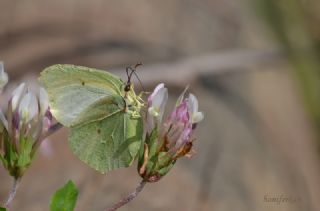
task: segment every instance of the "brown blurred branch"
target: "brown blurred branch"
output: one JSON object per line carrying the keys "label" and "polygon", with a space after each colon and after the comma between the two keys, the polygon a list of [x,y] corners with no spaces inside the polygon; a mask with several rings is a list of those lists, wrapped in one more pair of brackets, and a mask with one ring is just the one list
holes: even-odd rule
{"label": "brown blurred branch", "polygon": [[[246,50],[241,49],[237,50],[231,50],[222,52],[210,53],[205,55],[192,57],[180,60],[170,63],[164,63],[152,65],[145,65],[138,68],[137,72],[145,83],[158,83],[159,81],[163,81],[167,83],[171,83],[179,85],[185,84],[196,79],[199,74],[214,74],[243,71],[247,68],[253,65],[274,65],[274,63],[284,58],[284,54],[278,50]],[[122,78],[126,78],[124,70],[115,69],[110,71],[119,74]]]}

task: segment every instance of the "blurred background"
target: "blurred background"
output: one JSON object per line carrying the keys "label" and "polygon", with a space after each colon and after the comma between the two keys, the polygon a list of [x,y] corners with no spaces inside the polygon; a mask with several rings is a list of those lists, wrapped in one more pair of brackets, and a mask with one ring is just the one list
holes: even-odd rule
{"label": "blurred background", "polygon": [[[197,153],[192,159],[182,158],[169,174],[157,183],[148,185],[139,197],[121,210],[227,211],[231,210],[246,211],[250,210],[267,211],[320,211],[319,167],[320,158],[320,2],[315,0],[197,0],[165,0],[161,1],[139,0],[108,0],[70,0],[42,1],[0,0],[0,58],[4,63],[11,80],[4,93],[10,93],[10,89],[24,79],[34,84],[40,71],[47,66],[58,63],[69,63],[104,69],[120,75],[125,81],[125,67],[142,61],[145,65],[137,70],[146,90],[150,90],[161,81],[167,84],[172,105],[185,86],[189,84],[192,92],[198,96],[201,110],[205,113],[205,119],[198,128],[195,146]],[[51,195],[69,179],[74,180],[80,190],[76,211],[103,210],[133,190],[140,179],[135,166],[101,175],[80,162],[70,151],[67,141],[67,128],[51,136],[24,177],[13,206],[13,210],[40,211],[47,210]],[[4,201],[11,186],[11,179],[0,166],[0,202]],[[272,199],[291,198],[277,203]]]}

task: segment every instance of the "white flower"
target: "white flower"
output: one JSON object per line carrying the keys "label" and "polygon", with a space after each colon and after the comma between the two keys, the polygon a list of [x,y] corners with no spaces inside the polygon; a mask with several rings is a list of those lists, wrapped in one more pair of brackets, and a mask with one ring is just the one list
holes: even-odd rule
{"label": "white flower", "polygon": [[191,123],[194,124],[199,122],[203,120],[204,118],[204,117],[203,113],[198,111],[198,101],[196,97],[192,94],[190,92],[188,100],[188,105],[190,116]]}
{"label": "white flower", "polygon": [[27,123],[31,121],[38,113],[38,102],[36,97],[33,93],[29,92],[25,95],[24,95],[19,106],[19,114],[24,122]]}
{"label": "white flower", "polygon": [[23,95],[26,91],[27,88],[26,87],[25,83],[21,83],[12,93],[12,99],[11,97],[12,103],[12,109],[14,112],[17,108],[20,102]]}
{"label": "white flower", "polygon": [[164,113],[166,102],[167,104],[168,96],[168,92],[167,88],[165,88],[163,83],[162,83],[158,85],[157,86],[153,92],[149,97],[148,100],[149,106],[148,111],[151,116],[156,117],[159,122],[161,122]]}
{"label": "white flower", "polygon": [[4,72],[4,67],[3,62],[0,62],[0,89],[1,89],[7,84],[8,80],[8,76],[6,72]]}

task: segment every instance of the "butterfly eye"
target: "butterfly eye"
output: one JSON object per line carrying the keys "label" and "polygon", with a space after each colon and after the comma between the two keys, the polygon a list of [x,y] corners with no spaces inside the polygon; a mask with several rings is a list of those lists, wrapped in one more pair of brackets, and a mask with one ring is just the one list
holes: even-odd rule
{"label": "butterfly eye", "polygon": [[125,86],[124,90],[125,92],[129,92],[131,89],[131,83],[129,83]]}

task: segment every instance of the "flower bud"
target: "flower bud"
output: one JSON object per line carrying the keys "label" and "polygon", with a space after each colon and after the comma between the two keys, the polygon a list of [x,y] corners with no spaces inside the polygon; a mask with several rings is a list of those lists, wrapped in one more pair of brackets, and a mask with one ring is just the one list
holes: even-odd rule
{"label": "flower bud", "polygon": [[[1,151],[0,149],[0,159],[5,167],[11,175],[17,178],[22,176],[31,163],[33,157],[42,140],[43,135],[50,127],[52,117],[48,107],[48,99],[47,94],[43,88],[40,89],[38,98],[37,96],[31,92],[27,91],[28,89],[24,83],[22,83],[13,91],[12,96],[8,103],[8,112],[6,116],[0,111],[0,118],[1,122],[4,127],[1,127],[2,132],[0,132],[0,146],[5,145],[6,147]],[[1,143],[2,140],[5,143]]]}
{"label": "flower bud", "polygon": [[24,95],[19,106],[19,114],[22,119],[23,123],[27,123],[31,121],[38,113],[38,103],[37,99],[33,93],[29,92],[25,95]]}
{"label": "flower bud", "polygon": [[165,88],[163,82],[156,87],[154,91],[148,98],[148,104],[147,127],[148,127],[147,131],[150,135],[151,130],[155,127],[155,124],[159,125],[162,120],[165,108],[168,98],[168,92],[167,88]]}
{"label": "flower bud", "polygon": [[[146,136],[145,143],[140,152],[138,166],[139,174],[146,180],[150,182],[156,182],[169,172],[174,165],[178,158],[185,156],[190,156],[194,139],[192,136],[195,129],[196,124],[203,120],[204,116],[203,113],[198,111],[198,99],[191,93],[187,98],[185,97],[186,89],[178,99],[176,105],[166,121],[162,122],[162,117],[158,119],[159,114],[163,115],[164,109],[167,99],[167,90],[162,83],[155,88],[155,89],[148,99],[148,104],[147,125],[149,125],[149,131],[147,131]],[[155,119],[158,125],[153,124]]]}

